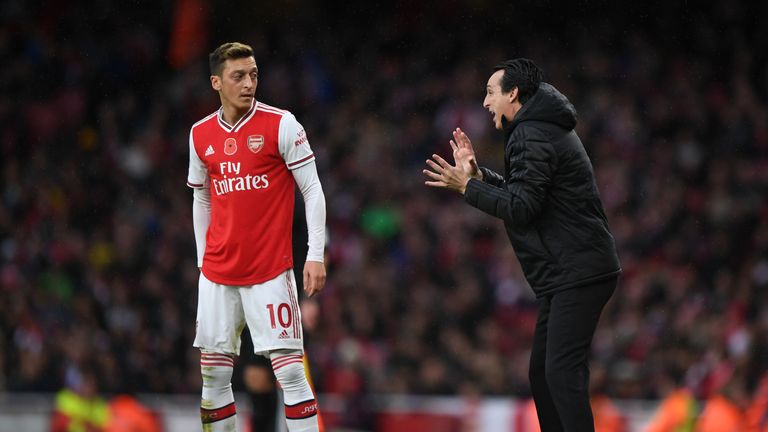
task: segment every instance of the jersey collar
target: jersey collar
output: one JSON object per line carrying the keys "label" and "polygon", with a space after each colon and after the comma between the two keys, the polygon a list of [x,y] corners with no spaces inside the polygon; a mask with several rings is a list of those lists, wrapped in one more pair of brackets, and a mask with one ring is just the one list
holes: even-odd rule
{"label": "jersey collar", "polygon": [[218,122],[223,129],[228,132],[237,132],[253,115],[256,111],[256,107],[259,103],[253,98],[251,106],[247,112],[233,125],[228,124],[223,117],[223,106],[219,108],[217,116]]}

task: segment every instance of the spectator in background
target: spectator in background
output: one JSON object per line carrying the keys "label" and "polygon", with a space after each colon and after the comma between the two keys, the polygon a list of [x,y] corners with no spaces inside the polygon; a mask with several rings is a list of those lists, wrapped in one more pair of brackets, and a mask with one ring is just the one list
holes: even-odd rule
{"label": "spectator in background", "polygon": [[590,403],[594,416],[595,428],[595,432],[629,432],[625,415],[619,409],[606,392],[606,370],[600,365],[595,365],[590,370]]}
{"label": "spectator in background", "polygon": [[55,404],[50,425],[50,432],[101,432],[105,431],[110,419],[109,404],[99,393],[97,377],[90,369],[86,367],[70,374],[68,385],[57,393],[55,397]]}
{"label": "spectator in background", "polygon": [[666,369],[659,385],[663,397],[652,418],[648,424],[644,426],[643,432],[672,432],[680,430],[692,430],[699,415],[700,409],[699,403],[691,390],[686,387],[684,381],[684,372],[676,370],[671,367]]}
{"label": "spectator in background", "polygon": [[151,411],[133,396],[126,394],[120,394],[111,398],[109,402],[109,419],[104,431],[107,432],[162,432],[163,428],[160,419]]}
{"label": "spectator in background", "polygon": [[759,382],[753,395],[752,400],[745,413],[745,430],[752,432],[768,432],[768,374]]}
{"label": "spectator in background", "polygon": [[695,424],[694,432],[741,432],[747,430],[745,411],[747,404],[747,397],[741,377],[737,374],[733,374],[730,379],[704,402],[702,410]]}

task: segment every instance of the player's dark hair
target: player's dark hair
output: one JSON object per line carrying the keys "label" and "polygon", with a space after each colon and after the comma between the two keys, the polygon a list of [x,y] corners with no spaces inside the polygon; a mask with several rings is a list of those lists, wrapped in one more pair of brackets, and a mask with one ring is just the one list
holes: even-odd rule
{"label": "player's dark hair", "polygon": [[509,93],[514,87],[518,87],[518,98],[523,105],[536,93],[543,78],[543,72],[533,61],[525,58],[517,58],[500,63],[494,67],[494,72],[500,70],[505,70],[500,82],[502,93]]}
{"label": "player's dark hair", "polygon": [[210,74],[220,76],[223,69],[223,65],[227,59],[234,59],[245,58],[254,56],[253,49],[248,45],[237,42],[229,42],[221,45],[209,54],[209,60]]}

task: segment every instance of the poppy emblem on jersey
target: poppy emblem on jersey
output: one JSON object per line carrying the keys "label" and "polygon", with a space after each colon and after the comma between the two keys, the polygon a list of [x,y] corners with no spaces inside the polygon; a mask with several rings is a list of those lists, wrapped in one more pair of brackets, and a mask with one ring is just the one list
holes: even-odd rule
{"label": "poppy emblem on jersey", "polygon": [[263,148],[264,144],[264,139],[263,135],[250,135],[247,140],[247,145],[250,151],[252,151],[254,154],[259,152]]}
{"label": "poppy emblem on jersey", "polygon": [[231,156],[235,154],[237,150],[237,146],[236,141],[234,138],[227,138],[224,143],[224,153],[229,156]]}

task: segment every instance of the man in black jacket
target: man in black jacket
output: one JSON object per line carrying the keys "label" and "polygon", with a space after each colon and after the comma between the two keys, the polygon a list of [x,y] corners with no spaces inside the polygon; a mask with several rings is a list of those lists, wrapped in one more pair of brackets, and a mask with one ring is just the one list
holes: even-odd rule
{"label": "man in black jacket", "polygon": [[496,128],[505,134],[505,172],[503,176],[477,164],[471,142],[463,131],[456,129],[451,140],[455,166],[436,155],[426,162],[430,169],[424,169],[428,186],[451,189],[462,193],[469,204],[502,220],[528,281],[541,303],[531,353],[529,379],[542,431],[594,431],[588,391],[589,379],[588,360],[589,348],[602,309],[616,288],[620,265],[597,188],[591,163],[575,130],[576,112],[569,100],[552,86],[543,82],[541,70],[530,60],[520,58],[498,64],[488,81],[484,107],[490,111]]}

